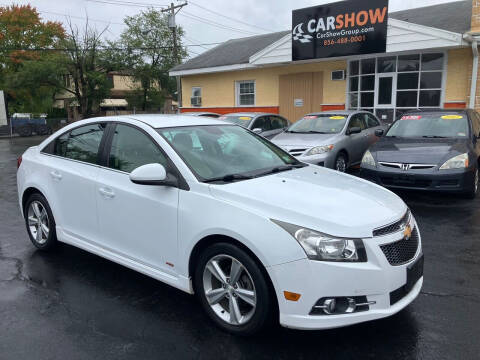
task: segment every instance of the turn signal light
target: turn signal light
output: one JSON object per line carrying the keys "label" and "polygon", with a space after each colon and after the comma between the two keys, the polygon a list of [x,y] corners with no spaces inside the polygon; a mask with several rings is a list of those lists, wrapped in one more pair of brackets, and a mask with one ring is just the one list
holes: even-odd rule
{"label": "turn signal light", "polygon": [[287,291],[284,291],[284,296],[286,300],[293,301],[298,301],[300,299],[301,295],[301,294],[291,292]]}

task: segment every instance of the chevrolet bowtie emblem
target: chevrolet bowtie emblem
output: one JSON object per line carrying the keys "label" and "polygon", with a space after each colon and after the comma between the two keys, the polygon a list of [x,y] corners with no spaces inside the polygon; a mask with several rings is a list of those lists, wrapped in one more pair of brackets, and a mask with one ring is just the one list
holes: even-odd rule
{"label": "chevrolet bowtie emblem", "polygon": [[406,240],[410,239],[412,232],[411,226],[409,225],[407,225],[404,230],[404,237]]}

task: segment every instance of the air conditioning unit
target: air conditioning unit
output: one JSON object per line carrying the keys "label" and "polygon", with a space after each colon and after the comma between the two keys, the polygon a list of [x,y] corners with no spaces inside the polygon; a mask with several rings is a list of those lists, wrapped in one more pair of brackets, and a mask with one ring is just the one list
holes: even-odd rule
{"label": "air conditioning unit", "polygon": [[201,98],[200,96],[195,96],[191,97],[191,102],[192,106],[201,106],[202,103]]}
{"label": "air conditioning unit", "polygon": [[334,81],[340,81],[345,80],[345,70],[336,70],[331,72],[331,80]]}

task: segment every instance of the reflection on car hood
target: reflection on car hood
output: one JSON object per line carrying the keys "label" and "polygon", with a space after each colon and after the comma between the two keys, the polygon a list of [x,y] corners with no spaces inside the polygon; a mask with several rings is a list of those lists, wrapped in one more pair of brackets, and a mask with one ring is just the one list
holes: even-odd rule
{"label": "reflection on car hood", "polygon": [[339,134],[312,134],[290,133],[284,132],[271,139],[273,143],[281,147],[286,146],[298,146],[307,148],[310,147],[322,145],[328,145],[333,144],[338,140]]}
{"label": "reflection on car hood", "polygon": [[211,185],[210,190],[213,196],[258,214],[267,218],[279,220],[306,227],[336,236],[345,237],[371,237],[373,229],[395,221],[401,218],[406,210],[406,205],[397,195],[377,185],[353,176],[314,166],[309,166],[303,168],[224,185]]}
{"label": "reflection on car hood", "polygon": [[466,139],[430,139],[424,138],[420,139],[416,138],[401,138],[383,137],[370,149],[371,153],[375,152],[377,161],[407,163],[432,164],[437,164],[442,163],[449,158],[459,154],[467,152]]}

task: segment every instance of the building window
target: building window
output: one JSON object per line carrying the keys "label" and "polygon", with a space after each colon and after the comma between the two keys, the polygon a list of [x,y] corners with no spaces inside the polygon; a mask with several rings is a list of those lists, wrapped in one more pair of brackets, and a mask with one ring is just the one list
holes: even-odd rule
{"label": "building window", "polygon": [[236,106],[255,106],[255,81],[251,80],[252,81],[236,81]]}
{"label": "building window", "polygon": [[202,103],[201,101],[202,97],[202,88],[200,87],[192,87],[192,93],[191,102],[192,106],[196,107],[200,107]]}
{"label": "building window", "polygon": [[425,53],[423,54],[415,54],[392,56],[392,55],[375,58],[369,58],[350,61],[348,69],[348,93],[347,100],[349,109],[354,110],[361,109],[376,113],[382,120],[390,122],[408,110],[426,108],[441,108],[444,75],[445,59],[444,53]]}

